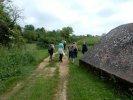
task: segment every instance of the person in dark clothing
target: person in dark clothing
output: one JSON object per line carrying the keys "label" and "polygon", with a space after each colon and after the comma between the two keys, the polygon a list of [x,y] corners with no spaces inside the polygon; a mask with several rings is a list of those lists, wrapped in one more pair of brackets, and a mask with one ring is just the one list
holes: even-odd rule
{"label": "person in dark clothing", "polygon": [[66,41],[64,39],[62,42],[64,46],[64,50],[66,50]]}
{"label": "person in dark clothing", "polygon": [[48,52],[50,56],[50,61],[52,61],[52,57],[54,52],[54,45],[52,44],[50,44],[48,48]]}
{"label": "person in dark clothing", "polygon": [[73,57],[72,56],[72,46],[68,46],[69,58]]}
{"label": "person in dark clothing", "polygon": [[82,46],[82,52],[83,54],[88,51],[88,47],[86,43],[84,41],[84,44]]}
{"label": "person in dark clothing", "polygon": [[76,58],[77,58],[78,50],[76,43],[74,42],[71,47],[72,51],[71,53],[72,63],[74,63]]}

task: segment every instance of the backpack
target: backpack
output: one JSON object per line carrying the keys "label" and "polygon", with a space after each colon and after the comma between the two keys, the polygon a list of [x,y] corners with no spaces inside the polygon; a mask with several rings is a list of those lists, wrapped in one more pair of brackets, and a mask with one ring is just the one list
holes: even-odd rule
{"label": "backpack", "polygon": [[48,49],[48,51],[50,51],[54,49],[53,45],[51,43]]}
{"label": "backpack", "polygon": [[74,51],[73,50],[73,46],[70,46],[69,49],[70,52]]}
{"label": "backpack", "polygon": [[74,48],[74,52],[77,52],[77,48]]}

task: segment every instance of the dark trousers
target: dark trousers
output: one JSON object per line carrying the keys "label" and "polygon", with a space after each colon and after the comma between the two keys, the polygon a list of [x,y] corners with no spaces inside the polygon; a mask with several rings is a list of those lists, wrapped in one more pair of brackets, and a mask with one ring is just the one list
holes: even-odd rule
{"label": "dark trousers", "polygon": [[70,50],[69,52],[69,58],[73,57],[72,56],[72,52]]}
{"label": "dark trousers", "polygon": [[59,59],[60,62],[62,62],[63,54],[60,54]]}
{"label": "dark trousers", "polygon": [[64,44],[64,51],[66,48],[66,44]]}
{"label": "dark trousers", "polygon": [[50,54],[50,60],[52,60],[52,55],[54,54]]}

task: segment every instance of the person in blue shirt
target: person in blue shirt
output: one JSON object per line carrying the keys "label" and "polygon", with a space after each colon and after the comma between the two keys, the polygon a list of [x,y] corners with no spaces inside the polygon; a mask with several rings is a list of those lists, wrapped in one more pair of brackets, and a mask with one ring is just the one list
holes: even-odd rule
{"label": "person in blue shirt", "polygon": [[58,46],[58,48],[63,48],[64,50],[64,46],[63,43],[59,43]]}
{"label": "person in blue shirt", "polygon": [[59,59],[59,62],[64,62],[62,61],[63,55],[65,55],[64,51],[64,47],[63,43],[59,43],[58,46]]}

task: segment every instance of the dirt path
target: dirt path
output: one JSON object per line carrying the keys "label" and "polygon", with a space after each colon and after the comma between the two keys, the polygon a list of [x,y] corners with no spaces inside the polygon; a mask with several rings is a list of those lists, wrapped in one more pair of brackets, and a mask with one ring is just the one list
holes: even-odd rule
{"label": "dirt path", "polygon": [[68,77],[68,73],[69,69],[68,64],[69,64],[67,56],[64,56],[63,58],[63,62],[62,63],[58,63],[57,66],[59,66],[59,68],[60,80],[59,81],[57,93],[56,92],[55,96],[54,100],[67,100],[67,91]]}
{"label": "dirt path", "polygon": [[[49,57],[45,59],[44,59],[38,66],[36,70],[28,77],[27,77],[25,81],[19,82],[11,89],[6,93],[1,96],[0,95],[0,100],[8,100],[10,97],[11,96],[13,95],[24,87],[27,85],[25,84],[33,84],[39,76],[40,77],[44,76],[47,77],[51,77],[55,74],[52,74],[55,72],[56,68],[55,66],[54,68],[48,67],[44,67],[47,66],[49,63]],[[64,56],[63,58],[63,62],[61,63],[56,63],[56,64],[59,68],[59,83],[57,89],[57,91],[54,97],[52,98],[55,100],[67,100],[67,92],[68,76],[68,60],[67,56]],[[54,53],[54,57],[56,54],[58,53]]]}
{"label": "dirt path", "polygon": [[[0,95],[0,100],[8,100],[9,97],[23,87],[25,83],[29,81],[30,80],[34,80],[34,78],[39,76],[41,73],[42,69],[44,69],[47,64],[48,66],[49,62],[49,57],[48,57],[42,61],[38,66],[36,70],[24,81],[23,82],[19,82],[10,90],[5,94],[4,93],[1,97]],[[54,53],[53,56],[54,57],[57,53]]]}

